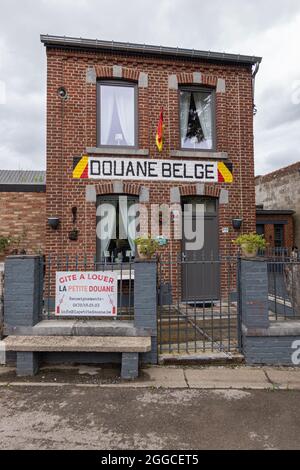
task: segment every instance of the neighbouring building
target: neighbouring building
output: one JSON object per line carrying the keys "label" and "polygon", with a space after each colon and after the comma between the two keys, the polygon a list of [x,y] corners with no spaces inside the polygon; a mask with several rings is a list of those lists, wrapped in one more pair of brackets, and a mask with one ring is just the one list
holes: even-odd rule
{"label": "neighbouring building", "polygon": [[[276,244],[283,242],[286,247],[290,247],[294,245],[300,247],[300,162],[291,165],[262,176],[255,177],[256,201],[257,205],[263,207],[264,215],[259,209],[257,220],[257,225],[263,225],[261,221],[267,221],[266,212],[269,212],[269,224],[265,224],[267,241],[272,242],[271,246],[276,246]],[[260,226],[259,230],[263,230]]]}
{"label": "neighbouring building", "polygon": [[12,237],[13,242],[1,256],[2,261],[7,254],[12,252],[32,254],[37,253],[44,253],[46,229],[45,225],[46,209],[46,172],[44,171],[0,170],[0,236],[5,237]]}
{"label": "neighbouring building", "polygon": [[[42,35],[41,40],[46,47],[47,57],[47,205],[46,255],[95,256],[98,262],[108,258],[127,260],[135,255],[134,234],[128,233],[128,240],[119,240],[118,235],[99,241],[96,236],[97,209],[109,202],[125,220],[131,205],[138,202],[148,208],[153,204],[164,204],[202,203],[205,208],[204,248],[188,252],[185,239],[179,241],[172,234],[166,246],[161,248],[161,256],[176,260],[179,255],[186,259],[215,258],[236,254],[232,239],[242,232],[254,232],[256,223],[253,142],[253,83],[261,58],[257,57],[174,48]],[[163,108],[164,140],[162,151],[158,151],[156,144],[156,130]],[[195,278],[202,276],[204,286],[208,276],[197,272],[191,263],[189,275]],[[189,288],[193,288],[192,283],[182,282],[188,286],[182,294],[183,300],[190,299]],[[127,207],[120,209],[118,196],[127,196]],[[233,229],[233,219],[242,220],[241,229]],[[180,268],[174,268],[174,285],[181,275]],[[216,270],[212,275],[218,277]]]}
{"label": "neighbouring building", "polygon": [[263,205],[257,206],[256,213],[256,232],[259,234],[264,236],[268,244],[268,248],[275,249],[279,249],[285,248],[292,249],[294,245],[294,224],[293,215],[296,213],[292,210],[276,209],[264,209]]}

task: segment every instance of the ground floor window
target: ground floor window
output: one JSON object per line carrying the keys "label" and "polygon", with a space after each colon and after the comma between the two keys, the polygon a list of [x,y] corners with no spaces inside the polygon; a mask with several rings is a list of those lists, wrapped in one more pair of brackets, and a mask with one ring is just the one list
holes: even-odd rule
{"label": "ground floor window", "polygon": [[135,241],[136,236],[135,225],[135,213],[132,206],[138,203],[138,197],[132,196],[99,196],[97,200],[97,258],[103,261],[123,262],[127,262],[134,258],[135,254]]}

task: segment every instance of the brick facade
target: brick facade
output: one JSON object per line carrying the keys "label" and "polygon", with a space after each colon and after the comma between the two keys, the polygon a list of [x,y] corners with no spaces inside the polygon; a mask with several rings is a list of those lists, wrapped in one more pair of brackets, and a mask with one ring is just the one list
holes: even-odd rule
{"label": "brick facade", "polygon": [[[47,217],[57,216],[61,221],[59,229],[55,231],[46,226],[46,253],[94,254],[96,250],[96,203],[86,202],[86,186],[94,184],[97,194],[113,193],[113,181],[72,180],[72,166],[73,158],[87,153],[87,149],[97,147],[97,88],[95,79],[109,79],[120,78],[138,83],[138,148],[149,150],[149,158],[171,159],[180,148],[179,115],[179,94],[176,85],[194,85],[199,83],[216,91],[216,152],[226,152],[233,167],[234,182],[230,184],[222,183],[205,184],[201,190],[202,194],[219,198],[222,189],[229,191],[228,204],[220,200],[218,217],[219,225],[219,243],[221,255],[233,255],[236,249],[231,240],[239,234],[232,229],[232,218],[243,218],[242,232],[255,231],[256,216],[255,209],[253,134],[252,68],[250,64],[224,62],[220,60],[215,62],[189,58],[171,57],[122,51],[101,51],[94,48],[83,50],[74,46],[61,46],[49,45],[45,40],[47,48]],[[123,194],[139,194],[141,186],[149,188],[150,194],[149,204],[170,203],[170,188],[178,187],[181,195],[194,195],[199,191],[196,184],[166,182],[162,183],[126,181]],[[165,142],[162,153],[158,152],[155,142],[156,129],[160,111],[164,106]],[[70,241],[68,235],[73,226],[71,209],[78,206],[78,222],[79,236],[78,241]],[[161,249],[162,253],[171,253],[174,258],[181,252],[181,242],[173,239],[166,247]],[[62,101],[57,94],[58,88],[63,86],[68,90],[68,100]],[[202,159],[210,160],[207,151]]]}
{"label": "brick facade", "polygon": [[[2,236],[9,236],[21,240],[17,243],[13,244],[10,248],[5,251],[8,255],[14,248],[20,251],[25,250],[27,254],[44,253],[45,247],[45,236],[46,230],[45,226],[46,208],[46,196],[45,192],[25,192],[21,191],[15,192],[0,191],[0,224]],[[3,259],[5,255],[0,258]]]}
{"label": "brick facade", "polygon": [[268,215],[263,215],[257,214],[257,224],[261,224],[264,225],[264,235],[270,249],[275,247],[275,240],[274,225],[277,223],[282,224],[283,228],[283,247],[288,248],[292,248],[294,245],[294,223],[293,216],[284,214]]}

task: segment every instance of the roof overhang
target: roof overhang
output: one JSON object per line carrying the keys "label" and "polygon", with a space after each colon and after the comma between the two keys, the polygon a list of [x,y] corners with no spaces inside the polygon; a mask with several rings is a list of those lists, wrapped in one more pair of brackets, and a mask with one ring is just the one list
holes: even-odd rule
{"label": "roof overhang", "polygon": [[296,211],[292,210],[267,210],[257,209],[256,211],[256,215],[266,216],[271,215],[294,215]]}
{"label": "roof overhang", "polygon": [[166,57],[174,59],[178,59],[183,58],[191,60],[200,60],[212,62],[221,62],[231,64],[236,64],[253,65],[261,63],[262,57],[217,52],[178,48],[174,47],[169,47],[141,44],[109,41],[93,39],[86,39],[61,36],[41,35],[41,42],[47,47],[53,47],[65,49],[97,50],[102,52],[119,53],[138,55],[144,54],[154,56]]}

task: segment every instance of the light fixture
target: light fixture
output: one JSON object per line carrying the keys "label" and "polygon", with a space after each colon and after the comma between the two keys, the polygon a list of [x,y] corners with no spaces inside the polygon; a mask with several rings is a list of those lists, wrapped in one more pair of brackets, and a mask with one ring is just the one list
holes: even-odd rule
{"label": "light fixture", "polygon": [[233,229],[238,230],[240,230],[243,222],[243,219],[239,218],[234,218],[233,217],[232,222]]}
{"label": "light fixture", "polygon": [[57,230],[60,222],[60,219],[57,217],[49,217],[48,220],[48,224],[53,230]]}
{"label": "light fixture", "polygon": [[68,95],[67,91],[64,87],[60,87],[59,89],[58,87],[57,93],[59,97],[63,100],[67,100],[68,99]]}

